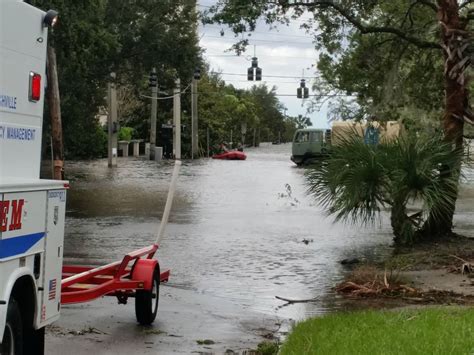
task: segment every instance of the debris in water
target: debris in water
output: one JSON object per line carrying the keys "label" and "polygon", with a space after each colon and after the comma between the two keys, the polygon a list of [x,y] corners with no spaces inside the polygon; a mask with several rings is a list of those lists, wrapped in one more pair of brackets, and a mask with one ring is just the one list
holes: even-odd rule
{"label": "debris in water", "polygon": [[204,339],[206,340],[196,340],[197,344],[200,345],[212,345],[216,343],[214,341],[209,339]]}

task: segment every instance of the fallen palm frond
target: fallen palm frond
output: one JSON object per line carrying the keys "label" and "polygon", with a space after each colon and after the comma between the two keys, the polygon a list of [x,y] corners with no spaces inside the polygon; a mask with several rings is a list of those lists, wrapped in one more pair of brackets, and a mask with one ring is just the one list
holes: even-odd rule
{"label": "fallen palm frond", "polygon": [[354,296],[359,296],[364,297],[385,295],[389,296],[402,295],[417,295],[421,292],[416,289],[406,285],[400,284],[386,284],[377,280],[372,281],[374,282],[368,282],[364,284],[358,284],[350,281],[346,281],[340,284],[336,287],[336,291],[340,293],[347,294]]}
{"label": "fallen palm frond", "polygon": [[336,291],[340,293],[356,296],[371,296],[384,295],[407,294],[417,294],[418,290],[408,286],[403,283],[399,276],[399,272],[389,271],[385,270],[383,273],[375,267],[369,266],[362,266],[355,269],[347,279],[336,287]]}
{"label": "fallen palm frond", "polygon": [[464,304],[474,304],[474,296],[470,295],[466,295],[450,291],[433,289],[427,290],[423,290],[409,286],[400,278],[398,273],[382,271],[370,266],[363,266],[355,270],[345,281],[336,286],[335,290],[340,293],[348,297],[357,298],[398,298],[410,303],[441,304],[447,303]]}

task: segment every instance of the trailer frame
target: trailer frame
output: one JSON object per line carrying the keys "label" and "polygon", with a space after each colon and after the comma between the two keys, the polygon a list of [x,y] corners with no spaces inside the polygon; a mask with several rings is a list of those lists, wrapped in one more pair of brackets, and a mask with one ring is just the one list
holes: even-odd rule
{"label": "trailer frame", "polygon": [[[138,291],[153,291],[153,279],[155,272],[159,272],[159,283],[168,282],[170,274],[170,270],[160,271],[159,261],[153,257],[160,246],[154,244],[126,254],[123,259],[106,265],[97,267],[77,265],[63,265],[62,271],[61,292],[61,304],[71,304],[88,302],[104,296],[112,296],[117,297],[119,304],[126,304],[129,297],[135,298]],[[157,294],[152,297],[159,297]],[[135,302],[140,302],[137,298]]]}

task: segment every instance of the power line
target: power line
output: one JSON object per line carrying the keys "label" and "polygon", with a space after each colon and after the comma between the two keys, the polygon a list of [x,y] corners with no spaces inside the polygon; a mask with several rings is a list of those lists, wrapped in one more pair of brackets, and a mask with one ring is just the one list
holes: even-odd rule
{"label": "power line", "polygon": [[[248,56],[239,55],[225,54],[209,54],[205,52],[203,54],[208,57],[225,57],[242,58],[248,60],[248,58],[246,58],[251,56]],[[273,55],[269,55],[259,54],[259,57],[263,57],[282,58],[303,59],[316,59],[313,57],[289,56]]]}
{"label": "power line", "polygon": [[202,37],[203,39],[207,38],[211,38],[225,40],[229,41],[232,40],[247,40],[250,42],[258,42],[279,43],[285,43],[289,46],[300,45],[314,45],[313,42],[297,42],[291,41],[293,42],[286,41],[266,40],[262,39],[246,38],[241,38],[235,37],[231,39],[220,36],[206,35],[206,34]]}
{"label": "power line", "polygon": [[[295,81],[276,81],[262,80],[262,82],[268,82],[274,84],[297,84],[297,80],[295,78]],[[243,80],[227,79],[223,79],[224,81],[229,82],[233,82],[250,83],[254,83],[247,80]]]}
{"label": "power line", "polygon": [[[258,34],[262,34],[270,36],[286,37],[299,38],[304,38],[308,39],[312,37],[311,36],[286,34],[283,33],[273,32],[270,30],[267,32],[257,31],[253,31],[247,32],[245,33]],[[218,28],[222,29],[224,26],[213,24],[206,24],[202,26],[203,28],[210,27]]]}
{"label": "power line", "polygon": [[[309,97],[357,97],[357,95],[337,94],[311,94],[313,95],[309,95]],[[202,91],[197,92],[200,94],[222,95],[227,95],[227,93],[220,92]],[[281,94],[273,93],[273,95],[277,97],[295,97],[296,99],[296,94]],[[271,95],[272,93],[262,93],[248,92],[247,90],[247,94],[248,93],[255,96],[262,96]]]}
{"label": "power line", "polygon": [[174,98],[177,95],[181,95],[185,94],[191,85],[190,83],[185,89],[175,94],[169,96],[161,97],[157,97],[155,98],[151,96],[143,95],[145,94],[140,94],[139,96],[144,98],[160,100],[165,100]]}
{"label": "power line", "polygon": [[[264,77],[277,78],[282,78],[301,79],[301,75],[295,76],[276,75],[264,75]],[[212,72],[210,73],[221,75],[240,76],[247,76],[247,74],[233,73],[226,73]],[[305,79],[315,79],[320,77],[318,76],[313,76],[311,77],[305,76]]]}

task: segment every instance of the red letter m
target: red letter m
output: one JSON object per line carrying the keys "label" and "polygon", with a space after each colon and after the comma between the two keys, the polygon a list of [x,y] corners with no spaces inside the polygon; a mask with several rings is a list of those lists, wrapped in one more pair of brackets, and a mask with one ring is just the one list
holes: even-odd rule
{"label": "red letter m", "polygon": [[11,203],[11,214],[9,230],[11,230],[9,231],[21,229],[22,225],[21,221],[22,215],[22,210],[24,203],[24,199],[20,199],[22,200],[12,200]]}

